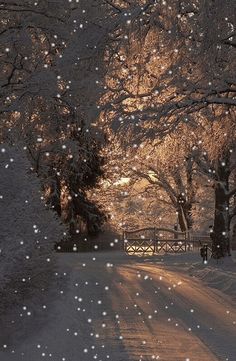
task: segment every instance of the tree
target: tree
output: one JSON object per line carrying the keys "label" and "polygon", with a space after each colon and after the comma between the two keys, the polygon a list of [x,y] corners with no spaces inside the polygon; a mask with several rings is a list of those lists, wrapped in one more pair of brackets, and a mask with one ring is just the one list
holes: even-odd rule
{"label": "tree", "polygon": [[[195,131],[205,139],[201,129],[203,121],[217,123],[215,127],[208,126],[212,132],[208,139],[217,139],[219,122],[223,122],[223,128],[234,119],[235,99],[235,71],[236,67],[235,58],[235,32],[234,28],[236,9],[234,0],[226,0],[223,5],[220,0],[212,1],[178,1],[168,0],[161,3],[151,1],[128,3],[118,2],[120,7],[117,13],[117,17],[125,11],[130,18],[120,26],[115,49],[107,59],[109,63],[109,71],[106,78],[107,84],[107,92],[101,101],[104,111],[103,118],[117,131],[123,135],[123,143],[128,143],[131,137],[133,143],[139,144],[144,140],[162,140],[165,136],[178,131],[183,123],[188,124],[190,128],[199,126]],[[214,183],[215,195],[214,257],[221,257],[229,253],[229,221],[232,215],[227,215],[233,190],[228,183],[233,171],[225,166],[222,167],[221,163],[231,164],[232,156],[228,162],[228,150],[222,145],[226,143],[220,139],[218,151],[213,157],[209,156],[211,166],[215,171],[212,178]],[[199,166],[201,155],[195,153],[194,160]],[[141,5],[142,11],[134,11]],[[187,159],[191,159],[191,154],[186,154]],[[225,188],[221,189],[223,184]]]}
{"label": "tree", "polygon": [[[104,170],[107,182],[106,186],[107,192],[113,191],[113,199],[119,198],[119,188],[122,194],[126,191],[128,197],[133,204],[137,203],[138,197],[140,197],[140,203],[137,207],[138,210],[151,218],[150,214],[152,209],[153,213],[152,222],[157,225],[157,214],[161,218],[161,213],[165,213],[162,222],[168,222],[169,226],[173,226],[176,221],[176,212],[182,231],[187,231],[191,229],[193,223],[192,212],[192,208],[195,202],[196,183],[193,179],[193,161],[191,157],[187,158],[185,154],[184,137],[180,138],[177,135],[166,138],[162,143],[152,142],[144,142],[139,145],[135,144],[129,147],[123,147],[116,136],[112,144],[110,143],[104,152],[104,156],[107,160]],[[150,219],[142,216],[144,222],[150,223]],[[169,213],[169,221],[165,219]]]}
{"label": "tree", "polygon": [[173,137],[167,137],[164,142],[155,148],[151,147],[148,152],[149,156],[142,148],[149,148],[147,144],[146,147],[142,147],[141,154],[137,155],[138,163],[137,161],[138,166],[132,167],[133,171],[137,176],[145,179],[156,188],[157,195],[159,189],[163,190],[166,195],[169,199],[178,216],[178,221],[181,231],[186,232],[190,231],[193,225],[192,209],[195,203],[196,189],[196,183],[193,179],[193,159],[189,153],[184,156],[180,153],[186,149],[182,143],[182,149],[180,150],[182,139]]}
{"label": "tree", "polygon": [[129,20],[124,24],[117,42],[116,51],[109,60],[110,68],[107,78],[107,95],[104,99],[105,114],[108,120],[113,119],[114,127],[135,130],[134,134],[145,133],[148,137],[167,134],[178,126],[182,122],[197,122],[197,118],[200,114],[214,120],[216,110],[222,114],[233,111],[235,104],[235,33],[234,29],[235,17],[235,4],[234,0],[220,1],[190,1],[186,0],[180,1],[169,0],[164,2],[147,1],[142,4],[143,10],[135,13],[133,2],[129,9],[125,8],[127,14],[132,13]]}
{"label": "tree", "polygon": [[[97,178],[101,176],[100,166],[102,162],[99,156],[101,133],[91,126],[99,111],[96,105],[96,100],[102,89],[100,82],[104,72],[100,66],[104,48],[104,39],[107,35],[105,29],[102,25],[103,7],[97,5],[96,10],[85,2],[78,4],[72,4],[58,1],[56,8],[54,2],[48,0],[38,3],[30,0],[25,2],[19,1],[0,2],[2,21],[0,21],[1,53],[0,64],[3,70],[0,77],[1,113],[1,124],[0,128],[1,140],[6,140],[12,143],[23,141],[27,147],[32,163],[32,167],[41,178],[49,202],[59,215],[63,214],[63,219],[71,225],[71,229],[75,230],[77,218],[82,218],[90,232],[98,230],[104,218],[103,212],[88,199],[87,190],[95,185]],[[61,202],[62,198],[66,201],[63,213]],[[88,11],[91,17],[91,22],[86,21]],[[96,38],[92,37],[95,32]],[[100,71],[98,76],[98,66]]]}
{"label": "tree", "polygon": [[235,140],[236,132],[234,119],[228,117],[217,122],[205,124],[203,136],[201,143],[193,147],[193,156],[201,173],[205,175],[214,188],[214,199],[215,203],[214,216],[214,222],[212,238],[213,240],[213,258],[220,258],[230,254],[230,227],[231,221],[235,215],[235,209],[232,200],[236,192],[234,181],[236,163],[235,162]]}

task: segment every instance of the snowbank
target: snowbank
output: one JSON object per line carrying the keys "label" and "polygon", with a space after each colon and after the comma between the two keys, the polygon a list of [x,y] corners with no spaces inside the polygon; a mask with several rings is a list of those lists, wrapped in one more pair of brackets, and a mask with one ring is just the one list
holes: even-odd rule
{"label": "snowbank", "polygon": [[[30,170],[30,165],[23,149],[1,145],[0,148],[0,176],[1,180],[0,189],[0,301],[0,321],[4,323],[5,330],[9,323],[8,320],[12,313],[17,314],[14,311],[18,310],[18,316],[12,319],[11,325],[21,323],[21,328],[24,329],[25,325],[34,313],[41,309],[43,310],[42,297],[45,292],[50,289],[51,280],[53,279],[55,270],[55,264],[53,258],[53,245],[63,234],[64,228],[57,218],[54,212],[46,208],[40,190],[40,183],[37,177]],[[8,337],[7,332],[5,332],[5,337]]]}
{"label": "snowbank", "polygon": [[227,295],[231,296],[234,299],[236,299],[236,252],[233,252],[233,257],[228,257],[223,260],[219,261],[210,260],[207,266],[199,262],[193,264],[189,269],[189,273],[190,275],[199,279],[209,286],[216,289],[221,291]]}
{"label": "snowbank", "polygon": [[206,285],[210,287],[218,290],[236,300],[236,252],[235,250],[231,256],[219,261],[211,260],[207,264],[203,264],[200,256],[198,252],[194,252],[184,253],[159,255],[157,256],[144,258],[144,262],[152,261],[156,264],[161,264],[168,269],[176,269],[177,272],[182,272],[200,280]]}

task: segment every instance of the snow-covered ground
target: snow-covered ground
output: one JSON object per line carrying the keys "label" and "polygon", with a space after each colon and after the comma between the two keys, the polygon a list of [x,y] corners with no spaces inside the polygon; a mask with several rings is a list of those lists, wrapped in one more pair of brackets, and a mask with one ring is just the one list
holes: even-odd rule
{"label": "snow-covered ground", "polygon": [[[216,289],[208,287],[206,283],[213,279],[213,267],[217,272],[221,272],[222,279],[228,271],[232,278],[236,278],[233,264],[217,268],[213,265],[203,266],[199,265],[199,256],[195,254],[142,257],[127,256],[121,252],[95,252],[93,253],[67,254],[58,254],[60,275],[67,279],[67,283],[57,289],[55,298],[48,310],[48,317],[44,327],[34,331],[17,345],[11,339],[5,350],[0,352],[0,361],[37,361],[42,360],[65,361],[90,361],[94,360],[129,361],[147,361],[152,360],[175,361],[212,361],[220,360],[236,361],[236,311],[234,299]],[[220,282],[216,282],[219,287]]]}
{"label": "snow-covered ground", "polygon": [[235,251],[231,258],[227,258],[222,261],[217,263],[212,261],[211,260],[207,266],[198,263],[194,264],[190,267],[189,272],[193,277],[196,277],[201,280],[206,284],[211,287],[217,289],[221,291],[225,294],[230,296],[236,302],[236,256]]}
{"label": "snow-covered ground", "polygon": [[236,254],[235,250],[232,254],[232,257],[228,257],[224,259],[219,261],[215,261],[210,259],[207,264],[203,264],[200,257],[198,253],[167,254],[161,258],[166,267],[170,267],[177,270],[179,272],[183,272],[188,274],[195,278],[201,280],[203,284],[220,291],[229,296],[236,302]]}

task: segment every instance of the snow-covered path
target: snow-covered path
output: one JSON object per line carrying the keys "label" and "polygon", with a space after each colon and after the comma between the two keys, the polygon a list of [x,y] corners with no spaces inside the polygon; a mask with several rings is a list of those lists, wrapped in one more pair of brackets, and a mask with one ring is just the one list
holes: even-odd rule
{"label": "snow-covered path", "polygon": [[88,253],[86,254],[59,254],[61,272],[68,278],[66,290],[58,290],[58,296],[54,304],[53,310],[48,318],[48,324],[41,330],[30,337],[19,347],[14,350],[14,354],[10,354],[11,346],[8,351],[0,354],[0,361],[22,360],[29,361],[49,360],[58,361],[90,361],[94,360],[129,361],[149,360],[178,361],[195,361],[236,360],[236,310],[233,303],[219,292],[204,286],[198,281],[191,278],[162,263],[158,257],[152,261],[134,257],[129,257],[119,252]]}

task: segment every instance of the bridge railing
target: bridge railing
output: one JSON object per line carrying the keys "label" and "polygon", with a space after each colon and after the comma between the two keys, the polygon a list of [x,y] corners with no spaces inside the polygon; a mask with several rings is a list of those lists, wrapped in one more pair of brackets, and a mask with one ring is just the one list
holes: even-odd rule
{"label": "bridge railing", "polygon": [[165,252],[174,253],[192,251],[200,248],[203,243],[206,244],[211,245],[211,241],[209,235],[192,235],[188,232],[182,232],[167,228],[161,227],[162,228],[153,227],[148,228],[144,228],[135,230],[128,230],[124,231],[123,235],[124,249],[127,253],[135,254],[136,253],[158,253]]}

